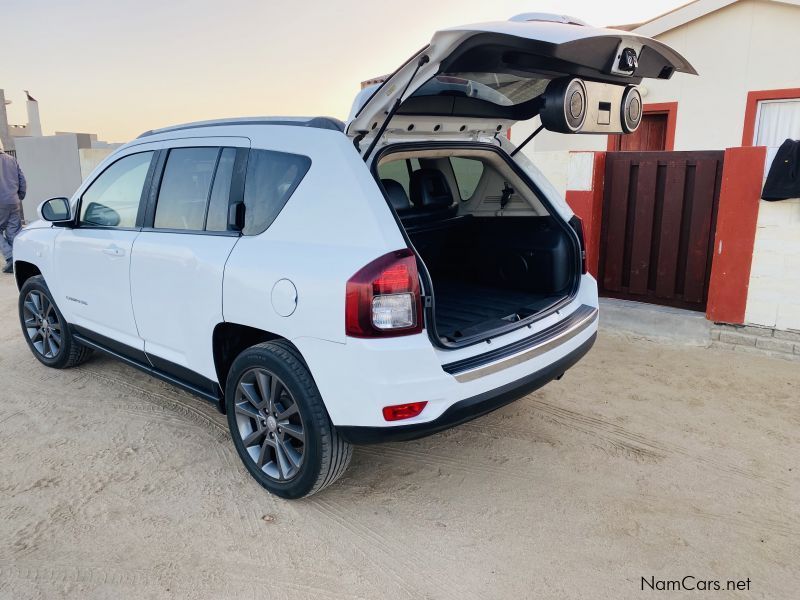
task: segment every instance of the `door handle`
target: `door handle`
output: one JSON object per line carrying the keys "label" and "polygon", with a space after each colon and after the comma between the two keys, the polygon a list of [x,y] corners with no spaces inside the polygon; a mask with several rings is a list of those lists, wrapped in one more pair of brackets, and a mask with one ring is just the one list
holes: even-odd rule
{"label": "door handle", "polygon": [[112,256],[119,257],[125,255],[125,250],[115,245],[111,245],[103,249],[103,253]]}

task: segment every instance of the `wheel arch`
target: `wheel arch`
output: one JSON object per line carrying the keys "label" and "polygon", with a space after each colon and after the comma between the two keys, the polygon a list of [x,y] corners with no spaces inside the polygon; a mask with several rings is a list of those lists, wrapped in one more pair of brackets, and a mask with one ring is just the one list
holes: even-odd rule
{"label": "wheel arch", "polygon": [[20,291],[27,280],[34,276],[42,275],[41,271],[35,264],[25,261],[19,260],[14,262],[14,271],[17,288]]}
{"label": "wheel arch", "polygon": [[287,339],[275,333],[245,325],[229,322],[222,322],[215,326],[212,336],[212,349],[215,368],[219,384],[224,393],[228,374],[232,364],[238,355],[245,350],[260,343],[279,340],[284,344],[291,346],[294,351],[301,360],[305,362],[298,348]]}

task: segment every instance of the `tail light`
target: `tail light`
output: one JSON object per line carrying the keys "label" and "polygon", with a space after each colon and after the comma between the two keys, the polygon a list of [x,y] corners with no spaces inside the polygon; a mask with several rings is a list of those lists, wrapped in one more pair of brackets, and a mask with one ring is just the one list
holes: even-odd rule
{"label": "tail light", "polygon": [[581,268],[582,274],[587,274],[587,265],[586,248],[584,240],[584,235],[582,221],[577,215],[573,215],[569,222],[569,223],[575,231],[579,239],[580,245]]}
{"label": "tail light", "polygon": [[415,255],[409,248],[389,253],[373,261],[361,269],[348,280],[346,290],[345,321],[346,335],[353,337],[367,338],[400,336],[419,333],[422,329],[422,312],[421,293]]}

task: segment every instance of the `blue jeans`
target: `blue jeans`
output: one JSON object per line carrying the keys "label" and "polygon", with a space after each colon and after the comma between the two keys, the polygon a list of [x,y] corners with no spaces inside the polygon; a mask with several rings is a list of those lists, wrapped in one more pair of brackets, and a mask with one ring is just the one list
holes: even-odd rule
{"label": "blue jeans", "polygon": [[12,251],[14,239],[21,228],[21,213],[19,205],[10,205],[2,204],[0,207],[0,249],[7,263],[12,259]]}

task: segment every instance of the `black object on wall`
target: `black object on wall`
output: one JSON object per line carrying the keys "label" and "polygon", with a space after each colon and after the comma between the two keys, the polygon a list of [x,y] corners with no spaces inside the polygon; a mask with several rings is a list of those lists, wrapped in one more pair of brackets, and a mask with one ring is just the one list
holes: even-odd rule
{"label": "black object on wall", "polygon": [[800,140],[786,139],[779,148],[770,168],[761,196],[763,200],[774,201],[792,198],[800,198]]}

